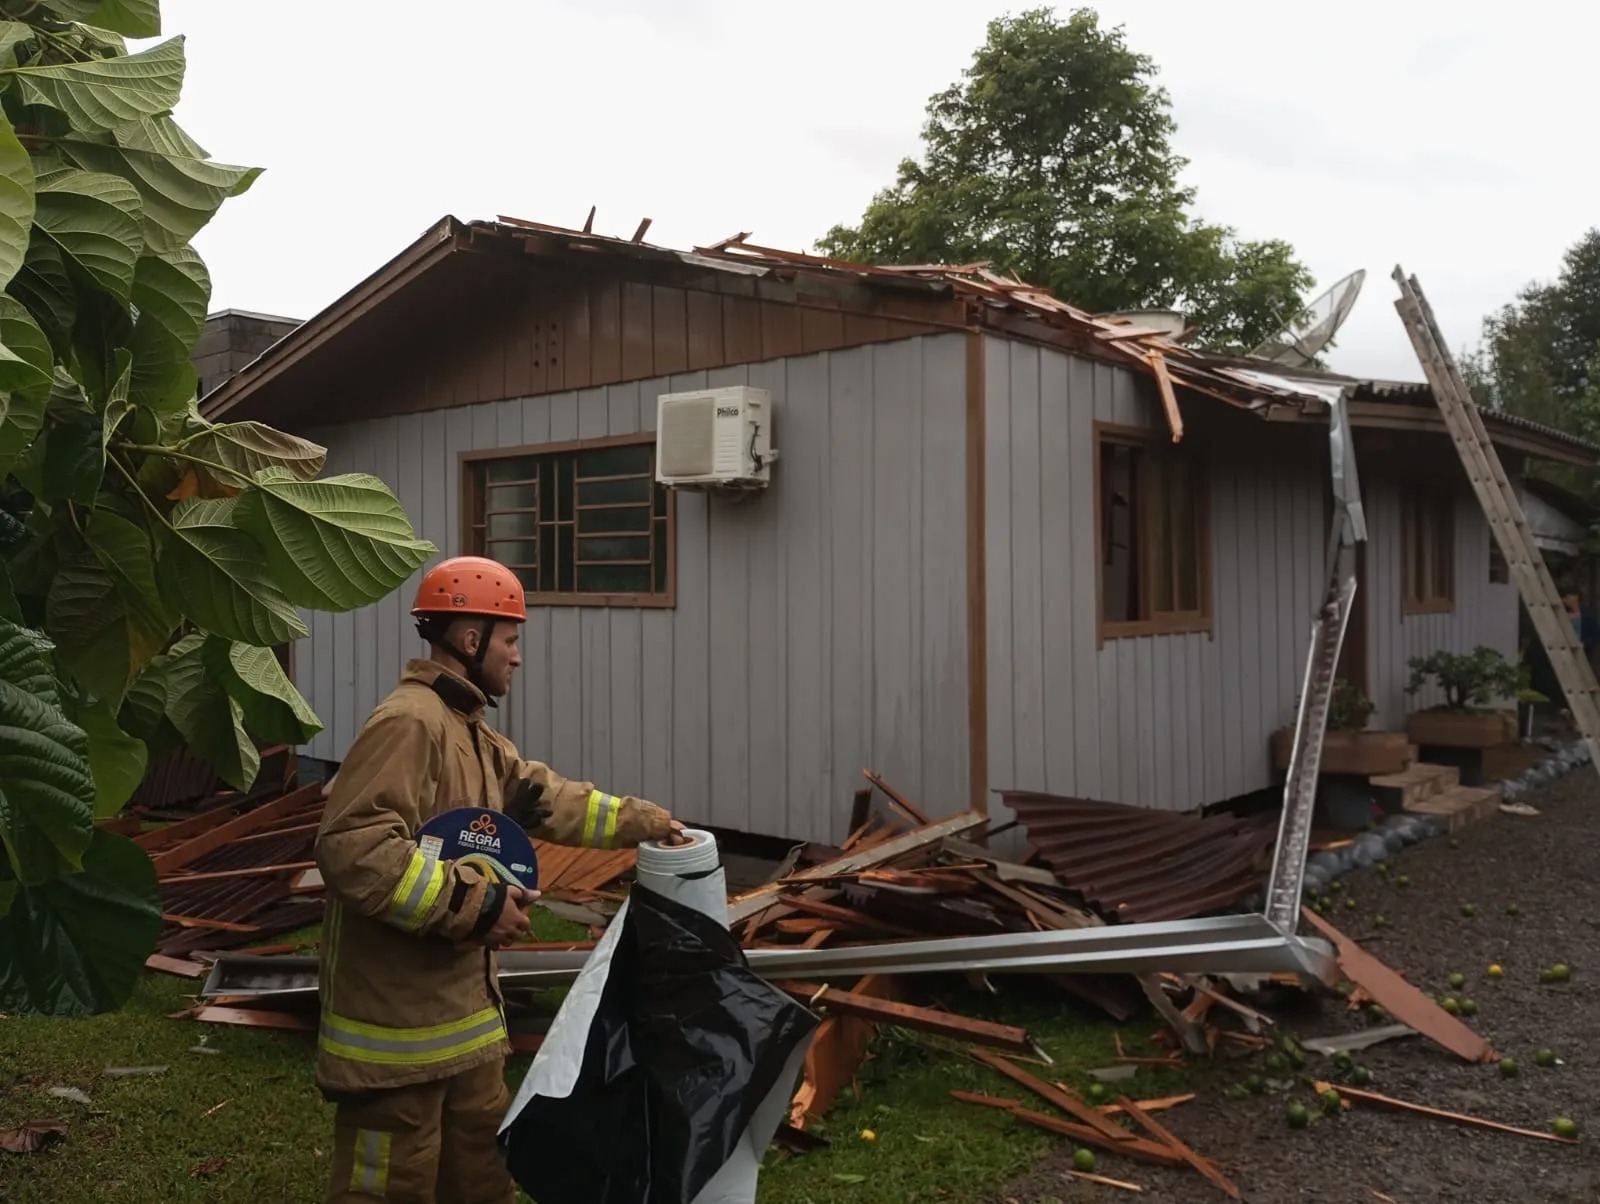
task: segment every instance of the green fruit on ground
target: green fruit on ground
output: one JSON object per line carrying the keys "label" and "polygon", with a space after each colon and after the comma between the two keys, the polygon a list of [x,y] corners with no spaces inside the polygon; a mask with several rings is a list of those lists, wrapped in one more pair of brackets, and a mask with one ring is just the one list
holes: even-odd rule
{"label": "green fruit on ground", "polygon": [[1579,1131],[1578,1125],[1568,1117],[1558,1117],[1553,1123],[1552,1128],[1554,1133],[1558,1136],[1566,1138],[1577,1138]]}
{"label": "green fruit on ground", "polygon": [[1340,1096],[1336,1090],[1329,1088],[1319,1093],[1325,1113],[1337,1113],[1340,1109]]}
{"label": "green fruit on ground", "polygon": [[1459,848],[1459,842],[1457,838],[1451,837],[1448,842],[1448,847],[1451,849],[1455,849]]}
{"label": "green fruit on ground", "polygon": [[1461,1006],[1459,1002],[1453,997],[1446,996],[1441,1002],[1440,1005],[1443,1010],[1452,1015],[1459,1014]]}
{"label": "green fruit on ground", "polygon": [[1519,913],[1519,908],[1517,904],[1513,902],[1512,903],[1508,903],[1505,910],[1507,915],[1512,916],[1517,916]]}
{"label": "green fruit on ground", "polygon": [[1374,865],[1375,871],[1381,875],[1389,873],[1389,868],[1388,863],[1384,861],[1380,861]]}
{"label": "green fruit on ground", "polygon": [[1460,1014],[1467,1016],[1473,1016],[1479,1011],[1476,1003],[1472,998],[1468,998],[1461,1001],[1460,1006]]}
{"label": "green fruit on ground", "polygon": [[1336,1053],[1333,1060],[1336,1066],[1342,1069],[1349,1069],[1353,1063],[1353,1058],[1348,1052],[1343,1051]]}
{"label": "green fruit on ground", "polygon": [[1500,1072],[1503,1077],[1509,1078],[1517,1075],[1519,1068],[1515,1060],[1508,1057],[1501,1059],[1499,1066]]}
{"label": "green fruit on ground", "polygon": [[1264,1060],[1264,1064],[1267,1070],[1272,1071],[1282,1071],[1287,1068],[1287,1061],[1281,1053],[1273,1052],[1268,1054]]}
{"label": "green fruit on ground", "polygon": [[1387,926],[1387,920],[1385,916],[1381,914],[1374,917],[1374,926],[1379,928]]}
{"label": "green fruit on ground", "polygon": [[1535,1055],[1535,1062],[1538,1066],[1547,1068],[1555,1065],[1557,1059],[1554,1051],[1548,1048],[1540,1048]]}
{"label": "green fruit on ground", "polygon": [[1075,1169],[1081,1172],[1091,1172],[1095,1169],[1096,1161],[1095,1154],[1089,1149],[1080,1147],[1075,1151],[1073,1160]]}
{"label": "green fruit on ground", "polygon": [[1346,898],[1346,908],[1351,910],[1356,909],[1358,905],[1357,900],[1353,897]]}
{"label": "green fruit on ground", "polygon": [[1265,1090],[1265,1082],[1261,1075],[1255,1074],[1251,1074],[1246,1079],[1244,1084],[1247,1090],[1253,1094],[1258,1094]]}
{"label": "green fruit on ground", "polygon": [[1395,885],[1399,887],[1408,887],[1410,884],[1409,876],[1401,874],[1395,878]]}
{"label": "green fruit on ground", "polygon": [[1551,973],[1554,981],[1564,982],[1568,980],[1570,976],[1570,969],[1565,963],[1557,963],[1551,967]]}
{"label": "green fruit on ground", "polygon": [[1108,1089],[1103,1083],[1095,1082],[1090,1085],[1087,1090],[1087,1096],[1092,1101],[1098,1102],[1104,1100],[1108,1093]]}
{"label": "green fruit on ground", "polygon": [[1465,917],[1471,917],[1475,915],[1477,910],[1475,905],[1471,903],[1463,903],[1460,907],[1460,914]]}
{"label": "green fruit on ground", "polygon": [[1465,985],[1465,974],[1458,972],[1453,972],[1448,977],[1448,983],[1451,988],[1458,989]]}
{"label": "green fruit on ground", "polygon": [[1305,1128],[1310,1121],[1310,1114],[1307,1108],[1302,1104],[1295,1102],[1288,1105],[1286,1111],[1286,1117],[1290,1126],[1294,1128]]}
{"label": "green fruit on ground", "polygon": [[1548,967],[1544,967],[1539,970],[1538,977],[1538,981],[1543,984],[1547,984],[1554,981],[1554,975],[1552,970]]}
{"label": "green fruit on ground", "polygon": [[1358,1066],[1353,1069],[1351,1076],[1352,1082],[1359,1087],[1365,1087],[1370,1085],[1373,1080],[1373,1076],[1370,1070],[1363,1066]]}

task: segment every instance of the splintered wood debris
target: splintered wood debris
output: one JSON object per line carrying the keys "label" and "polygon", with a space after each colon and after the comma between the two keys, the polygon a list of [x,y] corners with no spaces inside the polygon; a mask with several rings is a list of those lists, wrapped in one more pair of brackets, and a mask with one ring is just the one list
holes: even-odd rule
{"label": "splintered wood debris", "polygon": [[[935,819],[869,769],[856,795],[847,839],[835,848],[807,844],[794,849],[765,883],[729,898],[729,929],[745,949],[813,949],[931,938],[969,938],[1096,927],[1115,921],[1125,908],[1092,901],[1062,879],[1059,848],[1015,864],[984,845],[988,820],[976,811]],[[1238,1190],[1210,1160],[1181,1141],[1153,1115],[1195,1097],[1093,1104],[1064,1083],[1047,1081],[1021,1065],[1049,1066],[1049,1057],[1025,1028],[952,1012],[941,991],[961,978],[857,972],[833,981],[775,983],[821,1016],[779,1144],[793,1155],[827,1144],[806,1127],[831,1110],[843,1090],[859,1092],[858,1073],[881,1029],[951,1056],[975,1060],[1039,1098],[1040,1109],[999,1096],[953,1091],[956,1100],[1003,1111],[1014,1120],[1135,1161],[1191,1169],[1219,1193],[1238,1199]],[[322,883],[307,869],[324,787],[313,783],[272,798],[219,798],[169,827],[133,833],[158,862],[167,927],[149,969],[198,979],[222,950],[248,950],[264,958],[298,951],[267,940],[320,915]],[[1157,1025],[1136,1051],[1116,1033],[1114,1067],[1074,1068],[1104,1082],[1122,1079],[1145,1067],[1178,1068],[1190,1058],[1244,1058],[1273,1045],[1274,1019],[1239,996],[1319,988],[1293,975],[1250,975],[1040,973],[1027,976],[1032,989],[1056,990],[1099,1008],[1121,1023],[1153,1010]],[[1474,1062],[1494,1057],[1488,1043],[1319,916],[1307,911],[1306,919],[1336,946],[1340,968],[1354,986],[1350,1001],[1375,1000],[1406,1026]],[[600,936],[635,862],[633,853],[541,847],[541,882],[548,896],[588,910],[591,937]],[[197,1021],[315,1032],[315,992],[278,1001],[268,995],[216,997],[173,1015]],[[1193,896],[1163,896],[1155,864],[1174,852],[1164,828],[1149,843],[1150,866],[1131,861],[1146,884],[1142,907],[1185,914],[1232,896],[1234,876]],[[536,1050],[548,1020],[513,1000],[512,1048]],[[1238,856],[1256,841],[1253,827],[1221,833]],[[1003,976],[969,973],[968,985],[998,995]],[[525,950],[592,949],[592,941],[523,943]],[[1347,1098],[1420,1109],[1340,1087]]]}

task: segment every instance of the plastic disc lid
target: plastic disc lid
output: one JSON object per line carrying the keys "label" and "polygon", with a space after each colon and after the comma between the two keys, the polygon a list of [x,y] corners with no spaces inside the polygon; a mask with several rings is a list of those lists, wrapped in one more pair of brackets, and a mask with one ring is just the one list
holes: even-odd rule
{"label": "plastic disc lid", "polygon": [[436,859],[462,861],[474,864],[496,880],[511,882],[531,890],[538,888],[538,863],[533,843],[521,827],[502,813],[480,807],[463,807],[442,813],[429,820],[417,831],[417,842],[424,852],[432,852]]}

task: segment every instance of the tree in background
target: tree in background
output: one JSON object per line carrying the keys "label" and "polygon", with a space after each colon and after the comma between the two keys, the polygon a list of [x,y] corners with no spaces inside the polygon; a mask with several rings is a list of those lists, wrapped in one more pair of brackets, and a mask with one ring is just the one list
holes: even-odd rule
{"label": "tree in background", "polygon": [[1600,440],[1600,300],[1600,229],[1590,229],[1566,251],[1560,271],[1554,283],[1530,282],[1513,301],[1484,319],[1481,345],[1462,367],[1480,402],[1586,438]]}
{"label": "tree in background", "polygon": [[184,745],[241,792],[257,778],[261,744],[305,742],[322,726],[280,667],[273,649],[308,634],[297,608],[344,612],[389,594],[433,554],[382,481],[363,473],[321,478],[325,449],[254,422],[214,424],[199,416],[191,357],[208,309],[211,279],[189,240],[260,171],[216,163],[172,120],[186,69],[181,36],[129,55],[124,39],[160,37],[159,0],[0,0],[0,845],[0,1010],[73,1014],[117,1008],[128,998],[162,925],[155,869],[138,845],[95,824],[120,812],[155,756]]}
{"label": "tree in background", "polygon": [[962,81],[931,98],[923,133],[924,161],[903,160],[894,185],[876,195],[857,226],[835,226],[816,244],[825,255],[876,263],[961,263],[985,260],[1092,312],[1157,306],[1181,309],[1198,329],[1197,344],[1219,350],[1246,351],[1299,312],[1313,278],[1285,241],[1239,241],[1233,229],[1204,222],[1187,213],[1195,192],[1178,184],[1185,162],[1169,145],[1175,128],[1166,91],[1153,85],[1153,60],[1129,50],[1120,29],[1102,30],[1095,11],[1081,8],[1062,21],[1046,8],[994,20]]}

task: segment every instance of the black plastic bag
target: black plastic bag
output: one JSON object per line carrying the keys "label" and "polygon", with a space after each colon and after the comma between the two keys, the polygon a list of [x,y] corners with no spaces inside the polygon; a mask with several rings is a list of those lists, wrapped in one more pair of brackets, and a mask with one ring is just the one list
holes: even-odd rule
{"label": "black plastic bag", "polygon": [[819,1021],[814,1014],[752,972],[735,937],[704,914],[641,886],[631,892],[618,942],[589,1033],[577,1082],[568,1098],[531,1098],[500,1138],[512,1177],[539,1204],[690,1204],[739,1144],[755,1109],[772,1090],[794,1051],[811,1036]]}

